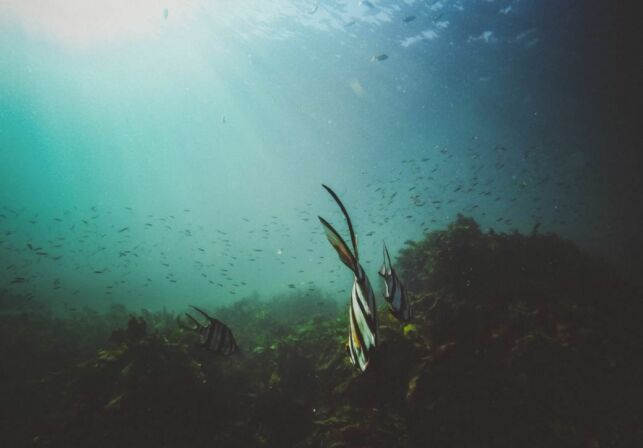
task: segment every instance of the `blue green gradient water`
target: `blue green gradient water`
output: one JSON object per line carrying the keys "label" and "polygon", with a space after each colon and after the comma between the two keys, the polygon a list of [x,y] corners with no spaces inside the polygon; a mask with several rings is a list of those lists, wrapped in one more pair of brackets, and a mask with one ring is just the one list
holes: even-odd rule
{"label": "blue green gradient water", "polygon": [[[326,242],[316,216],[323,215],[345,232],[340,215],[319,184],[326,183],[339,192],[354,220],[364,264],[374,277],[380,262],[383,238],[395,253],[407,239],[418,239],[424,231],[444,227],[460,212],[473,216],[484,228],[528,232],[539,222],[541,232],[555,231],[603,254],[616,244],[601,161],[593,150],[598,135],[590,99],[579,84],[573,8],[554,2],[518,1],[369,2],[269,2],[165,2],[152,0],[134,5],[97,3],[74,10],[74,1],[62,9],[30,8],[30,2],[8,2],[0,26],[0,276],[2,295],[13,303],[36,300],[59,310],[85,305],[96,307],[117,303],[151,308],[224,303],[255,293],[264,298],[284,292],[321,290],[330,297],[345,300],[351,279]],[[389,56],[384,62],[371,59],[381,53]]]}

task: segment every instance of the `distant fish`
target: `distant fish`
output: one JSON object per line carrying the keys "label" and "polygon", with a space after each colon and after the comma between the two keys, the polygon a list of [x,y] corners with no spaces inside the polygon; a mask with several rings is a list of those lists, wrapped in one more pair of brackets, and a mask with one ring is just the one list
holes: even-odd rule
{"label": "distant fish", "polygon": [[360,0],[358,4],[372,9],[373,8],[375,7],[370,1],[366,0]]}
{"label": "distant fish", "polygon": [[384,54],[380,54],[372,56],[371,61],[372,62],[377,62],[384,61],[388,59],[388,55]]}
{"label": "distant fish", "polygon": [[416,16],[410,15],[402,19],[403,22],[405,23],[409,23],[415,20],[416,18]]}
{"label": "distant fish", "polygon": [[407,297],[405,288],[392,265],[388,251],[384,243],[383,253],[384,257],[383,264],[378,274],[384,279],[385,285],[385,298],[388,303],[391,314],[399,320],[407,322],[412,318],[412,310]]}
{"label": "distant fish", "polygon": [[339,206],[347,222],[350,234],[353,252],[347,245],[335,229],[323,217],[318,217],[324,228],[327,238],[338,254],[341,261],[353,271],[354,279],[349,310],[349,328],[348,349],[352,363],[358,367],[361,371],[365,371],[368,366],[374,351],[378,343],[378,330],[377,313],[374,293],[367,276],[359,261],[356,239],[350,218],[344,206],[334,191],[327,186],[323,185]]}
{"label": "distant fish", "polygon": [[318,4],[315,4],[307,11],[309,15],[310,13],[311,15],[316,13],[318,9]]}
{"label": "distant fish", "polygon": [[227,356],[240,350],[239,349],[231,330],[224,324],[218,320],[211,317],[206,313],[197,307],[190,306],[203,315],[209,322],[206,326],[202,325],[193,317],[189,314],[185,313],[188,318],[194,323],[194,327],[185,326],[177,316],[177,322],[179,326],[187,330],[197,332],[200,336],[200,346],[208,350],[216,353],[220,353]]}

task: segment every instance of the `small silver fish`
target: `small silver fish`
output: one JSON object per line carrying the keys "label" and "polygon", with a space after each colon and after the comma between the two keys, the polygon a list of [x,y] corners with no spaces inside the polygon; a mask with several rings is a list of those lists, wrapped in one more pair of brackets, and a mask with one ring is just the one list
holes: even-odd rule
{"label": "small silver fish", "polygon": [[380,54],[372,56],[371,61],[371,62],[375,62],[384,61],[388,59],[388,55],[384,54]]}

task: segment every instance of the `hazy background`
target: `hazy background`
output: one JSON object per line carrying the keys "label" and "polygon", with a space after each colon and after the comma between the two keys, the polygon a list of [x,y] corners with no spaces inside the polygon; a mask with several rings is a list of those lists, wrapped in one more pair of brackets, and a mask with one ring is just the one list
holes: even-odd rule
{"label": "hazy background", "polygon": [[640,148],[637,53],[640,37],[626,21],[628,3],[539,0],[381,1],[159,1],[1,0],[0,5],[0,286],[4,308],[42,301],[64,311],[84,304],[99,307],[116,302],[151,308],[223,303],[256,293],[263,297],[293,291],[345,300],[351,283],[351,273],[341,264],[323,236],[316,215],[323,215],[345,233],[345,224],[320,183],[330,184],[344,200],[357,230],[362,262],[375,283],[384,238],[392,252],[429,230],[443,228],[460,212],[473,216],[484,229],[556,232],[619,264],[630,276],[641,272],[640,201]]}

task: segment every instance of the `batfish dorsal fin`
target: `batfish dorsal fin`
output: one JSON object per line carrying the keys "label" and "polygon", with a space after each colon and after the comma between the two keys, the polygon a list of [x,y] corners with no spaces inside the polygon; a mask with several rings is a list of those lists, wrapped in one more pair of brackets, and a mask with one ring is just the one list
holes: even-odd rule
{"label": "batfish dorsal fin", "polygon": [[194,317],[187,313],[185,313],[186,317],[195,325],[195,327],[190,329],[192,331],[198,331],[202,326]]}
{"label": "batfish dorsal fin", "polygon": [[328,223],[323,217],[318,217],[324,228],[328,240],[338,253],[340,260],[354,272],[357,273],[357,263],[356,259],[341,236],[337,232],[330,223]]}
{"label": "batfish dorsal fin", "polygon": [[387,248],[384,242],[384,252],[386,259],[388,262],[388,266],[392,271],[392,265],[389,253]]}
{"label": "batfish dorsal fin", "polygon": [[204,316],[208,321],[212,322],[213,320],[213,318],[208,315],[205,311],[201,310],[201,309],[191,305],[189,306],[191,307]]}
{"label": "batfish dorsal fin", "polygon": [[350,234],[353,250],[355,260],[359,260],[357,245],[356,237],[354,231],[350,218],[343,204],[339,198],[336,194],[331,188],[324,184],[321,185],[326,189],[336,202],[339,206],[342,212],[346,219]]}
{"label": "batfish dorsal fin", "polygon": [[176,320],[177,324],[181,329],[189,331],[198,331],[200,326],[200,325],[192,316],[185,312],[186,316],[196,325],[193,327],[191,327],[185,324],[181,321],[180,315],[177,315]]}

